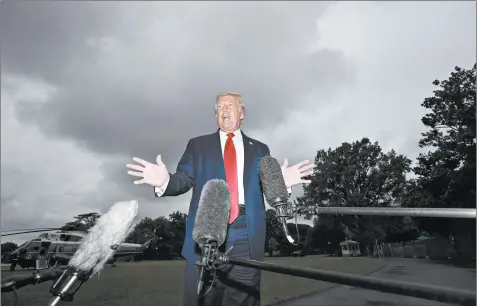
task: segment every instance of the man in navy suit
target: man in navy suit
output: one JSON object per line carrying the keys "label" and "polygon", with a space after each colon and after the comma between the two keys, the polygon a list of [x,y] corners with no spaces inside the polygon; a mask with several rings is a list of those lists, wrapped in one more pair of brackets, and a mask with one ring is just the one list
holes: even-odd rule
{"label": "man in navy suit", "polygon": [[[161,154],[156,158],[156,165],[138,158],[132,158],[141,165],[127,164],[128,174],[143,178],[133,183],[138,184],[148,184],[154,187],[155,197],[175,196],[183,194],[193,188],[193,192],[188,214],[185,239],[182,254],[186,260],[186,276],[184,298],[184,306],[208,305],[213,306],[260,306],[260,270],[238,266],[228,266],[226,271],[217,277],[212,290],[203,298],[197,295],[198,269],[195,263],[200,257],[200,252],[192,238],[192,231],[203,186],[211,179],[222,179],[227,182],[231,195],[231,208],[226,241],[221,250],[231,250],[229,256],[235,258],[263,260],[266,231],[266,216],[264,199],[259,180],[258,168],[261,158],[271,154],[268,146],[244,134],[240,129],[241,124],[245,117],[245,108],[240,94],[232,93],[221,93],[216,98],[215,111],[219,129],[215,133],[194,138],[189,141],[175,173],[170,174],[161,159]],[[306,160],[289,168],[286,158],[281,170],[290,193],[293,185],[311,182],[302,178],[312,174],[313,165]]]}

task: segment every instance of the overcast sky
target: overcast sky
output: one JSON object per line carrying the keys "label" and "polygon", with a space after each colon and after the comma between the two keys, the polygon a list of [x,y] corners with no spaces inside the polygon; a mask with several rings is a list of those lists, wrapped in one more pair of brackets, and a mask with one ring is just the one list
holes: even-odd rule
{"label": "overcast sky", "polygon": [[[37,227],[61,226],[75,215],[93,211],[102,212],[117,201],[135,199],[140,202],[140,217],[164,216],[176,210],[187,212],[191,193],[172,198],[154,199],[151,187],[133,185],[134,178],[127,176],[125,166],[135,155],[152,162],[160,152],[169,170],[173,172],[189,138],[215,131],[214,98],[221,91],[242,92],[247,109],[243,130],[251,137],[268,144],[274,157],[281,161],[287,156],[292,164],[305,159],[313,160],[317,151],[367,137],[380,143],[384,150],[394,149],[414,160],[419,152],[417,143],[424,128],[420,120],[424,113],[421,104],[424,98],[432,95],[432,80],[446,78],[456,65],[469,69],[476,60],[476,8],[474,2],[249,2],[236,3],[232,2],[108,2],[78,2],[1,3],[0,23],[2,47],[1,76],[1,229],[6,230]],[[22,235],[7,240],[19,242],[33,235]],[[293,196],[302,194],[301,187],[294,187]]]}

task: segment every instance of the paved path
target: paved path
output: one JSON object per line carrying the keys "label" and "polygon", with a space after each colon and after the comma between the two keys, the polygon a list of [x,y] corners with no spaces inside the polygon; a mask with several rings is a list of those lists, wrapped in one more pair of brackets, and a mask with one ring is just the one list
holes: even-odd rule
{"label": "paved path", "polygon": [[[476,290],[476,279],[475,268],[465,268],[442,264],[423,259],[385,259],[387,264],[383,269],[370,275],[374,277],[427,284],[474,291]],[[440,303],[435,301],[416,298],[364,289],[348,286],[339,285],[327,291],[314,295],[293,301],[281,304],[281,306],[299,306],[312,305],[341,306],[397,306],[402,305],[425,306],[443,306],[452,304]]]}

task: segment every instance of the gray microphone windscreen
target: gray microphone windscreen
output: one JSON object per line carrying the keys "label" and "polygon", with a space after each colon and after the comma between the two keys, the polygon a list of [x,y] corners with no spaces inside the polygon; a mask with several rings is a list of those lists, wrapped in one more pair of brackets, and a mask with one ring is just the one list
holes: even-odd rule
{"label": "gray microphone windscreen", "polygon": [[115,252],[110,246],[119,244],[123,242],[133,229],[135,219],[138,213],[138,202],[134,200],[132,201],[124,201],[118,202],[111,206],[108,212],[104,214],[97,220],[96,224],[92,227],[80,246],[69,262],[68,266],[79,270],[86,271],[93,269],[93,275],[100,271]]}
{"label": "gray microphone windscreen", "polygon": [[286,187],[282,172],[281,167],[278,161],[274,158],[270,156],[265,156],[260,160],[259,169],[259,175],[262,186],[262,189],[266,200],[269,205],[272,205],[278,201],[288,200],[288,191]]}
{"label": "gray microphone windscreen", "polygon": [[201,246],[209,240],[215,240],[221,246],[225,241],[227,231],[228,221],[230,210],[230,192],[227,184],[224,180],[214,179],[208,181],[204,186],[200,198],[192,235],[193,240]]}

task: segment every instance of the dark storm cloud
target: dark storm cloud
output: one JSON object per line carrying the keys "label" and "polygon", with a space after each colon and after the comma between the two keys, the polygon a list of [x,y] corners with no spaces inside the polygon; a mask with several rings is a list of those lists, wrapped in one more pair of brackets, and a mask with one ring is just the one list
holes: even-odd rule
{"label": "dark storm cloud", "polygon": [[25,106],[19,113],[24,122],[36,122],[46,133],[62,138],[75,139],[89,150],[105,154],[139,155],[150,160],[160,151],[170,163],[178,160],[188,138],[216,130],[213,106],[215,95],[223,90],[243,92],[247,110],[245,129],[255,129],[279,122],[291,111],[303,106],[302,96],[330,83],[343,82],[352,77],[340,52],[320,51],[318,55],[312,50],[316,37],[316,21],[328,4],[315,2],[295,3],[197,3],[191,4],[152,3],[140,5],[133,3],[49,3],[15,5],[5,17],[6,31],[4,57],[6,71],[38,74],[60,88],[50,103],[37,107]]}
{"label": "dark storm cloud", "polygon": [[[220,91],[237,91],[243,93],[247,109],[244,130],[252,137],[265,142],[280,162],[287,156],[292,164],[304,159],[313,159],[317,149],[334,148],[345,141],[351,142],[366,137],[380,142],[386,151],[392,148],[411,157],[416,155],[421,123],[423,98],[432,94],[432,79],[446,77],[455,64],[466,67],[475,62],[475,9],[464,3],[348,2],[205,2],[37,2],[5,3],[0,3],[0,27],[2,43],[2,156],[1,163],[2,227],[59,225],[70,220],[75,214],[103,210],[117,200],[138,199],[142,217],[166,215],[174,210],[187,211],[190,194],[174,198],[154,199],[150,187],[133,185],[124,165],[135,155],[153,162],[157,153],[162,153],[169,170],[173,172],[189,138],[215,131],[214,98]],[[293,196],[299,195],[302,187],[294,187]]]}

